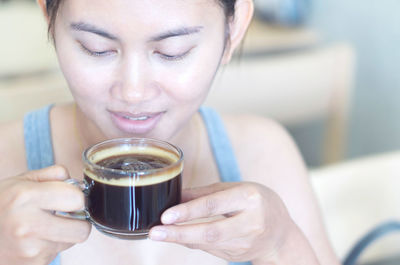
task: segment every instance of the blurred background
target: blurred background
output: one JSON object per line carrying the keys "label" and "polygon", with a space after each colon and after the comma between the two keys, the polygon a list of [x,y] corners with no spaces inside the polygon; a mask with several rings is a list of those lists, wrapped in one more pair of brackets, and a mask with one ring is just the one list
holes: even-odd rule
{"label": "blurred background", "polygon": [[[255,113],[276,119],[288,129],[298,145],[310,170],[331,238],[338,255],[343,258],[357,238],[373,225],[389,218],[398,218],[398,207],[392,207],[399,199],[393,184],[400,176],[400,162],[395,151],[400,149],[400,75],[396,73],[400,67],[400,18],[397,14],[400,9],[400,0],[255,0],[256,16],[250,28],[242,49],[233,62],[219,73],[211,93],[206,103],[222,112],[239,113]],[[62,102],[72,100],[60,73],[52,45],[47,40],[46,24],[34,0],[0,0],[0,121],[4,122],[22,117],[25,112],[51,102]],[[363,259],[364,264],[400,264],[400,242],[399,238],[392,238],[372,249]],[[360,182],[374,183],[362,189],[366,198],[356,200],[361,188]],[[358,202],[368,206],[363,213],[355,211],[360,208]],[[339,195],[349,198],[342,203],[337,199]],[[386,198],[385,202],[378,203],[379,198]],[[388,186],[380,186],[385,179]],[[346,188],[348,197],[341,193]],[[333,193],[335,185],[340,188]],[[386,172],[384,176],[378,172]]]}

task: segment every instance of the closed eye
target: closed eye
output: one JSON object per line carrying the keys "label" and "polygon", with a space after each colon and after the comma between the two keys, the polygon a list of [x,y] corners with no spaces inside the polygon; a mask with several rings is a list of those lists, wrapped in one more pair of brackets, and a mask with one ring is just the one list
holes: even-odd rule
{"label": "closed eye", "polygon": [[193,48],[185,52],[180,54],[174,55],[167,54],[159,52],[154,52],[157,54],[163,59],[169,61],[178,61],[182,60],[190,53]]}
{"label": "closed eye", "polygon": [[112,50],[98,51],[93,51],[89,49],[82,44],[80,44],[81,49],[86,53],[91,56],[96,57],[102,57],[110,55],[115,53],[117,51]]}

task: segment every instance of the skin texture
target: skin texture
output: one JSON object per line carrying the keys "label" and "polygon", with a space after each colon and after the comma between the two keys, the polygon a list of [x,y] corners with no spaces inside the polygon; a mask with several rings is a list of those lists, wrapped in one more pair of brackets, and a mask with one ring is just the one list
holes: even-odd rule
{"label": "skin texture", "polygon": [[[235,17],[227,26],[222,7],[210,0],[183,1],[179,0],[129,0],[106,1],[68,0],[61,7],[55,23],[55,45],[60,65],[77,105],[76,116],[73,104],[55,106],[50,115],[56,166],[37,171],[26,172],[21,121],[2,125],[0,151],[9,155],[0,157],[1,174],[0,189],[0,256],[6,264],[47,264],[61,251],[62,264],[224,264],[228,261],[251,261],[255,264],[339,264],[328,243],[308,179],[306,169],[292,140],[279,125],[268,119],[251,116],[222,116],[243,176],[243,183],[220,183],[217,169],[211,153],[206,132],[197,111],[207,95],[216,72],[220,65],[229,62],[231,55],[242,39],[252,16],[253,6],[250,0],[237,0]],[[162,217],[163,225],[152,228],[149,241],[123,241],[104,236],[84,222],[53,216],[51,210],[72,211],[83,207],[83,196],[80,191],[61,181],[71,177],[82,179],[80,155],[84,148],[105,139],[130,136],[159,138],[180,146],[185,154],[183,203],[166,211]],[[148,116],[152,122],[128,122],[122,116],[139,117]],[[181,35],[163,39],[159,37],[178,29]],[[88,31],[88,28],[107,33],[110,38]],[[229,26],[229,45],[225,45],[225,29]],[[44,1],[38,0],[39,5],[45,10]]]}

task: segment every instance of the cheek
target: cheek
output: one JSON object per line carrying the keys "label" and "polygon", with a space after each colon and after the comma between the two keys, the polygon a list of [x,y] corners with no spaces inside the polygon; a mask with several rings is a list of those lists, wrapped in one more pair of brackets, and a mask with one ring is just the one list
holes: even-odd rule
{"label": "cheek", "polygon": [[215,49],[213,52],[199,51],[192,57],[189,60],[178,67],[169,69],[165,71],[163,80],[170,80],[170,85],[165,84],[166,91],[170,96],[180,101],[187,101],[188,104],[192,104],[193,102],[205,99],[211,86],[213,79],[218,68],[222,51],[221,49]]}
{"label": "cheek", "polygon": [[85,54],[78,54],[81,52],[75,50],[76,48],[66,42],[57,46],[57,51],[60,67],[69,86],[70,90],[76,101],[87,101],[96,100],[96,102],[102,101],[104,99],[108,96],[108,91],[110,83],[110,75],[106,67],[100,67],[96,65],[87,63],[88,59],[84,58]]}

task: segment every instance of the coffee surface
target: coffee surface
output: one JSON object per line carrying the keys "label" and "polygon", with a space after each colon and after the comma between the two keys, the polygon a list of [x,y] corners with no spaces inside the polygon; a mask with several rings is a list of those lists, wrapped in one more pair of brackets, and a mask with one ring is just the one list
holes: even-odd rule
{"label": "coffee surface", "polygon": [[100,150],[89,156],[89,160],[101,168],[94,168],[88,167],[84,169],[85,175],[96,181],[109,185],[124,186],[141,186],[152,185],[170,180],[180,174],[183,169],[183,162],[178,163],[179,157],[177,154],[165,149],[150,146],[148,147],[124,146],[122,147],[114,147]]}
{"label": "coffee surface", "polygon": [[163,168],[167,166],[172,163],[168,159],[161,157],[151,155],[133,154],[127,154],[123,155],[120,155],[106,158],[96,163],[99,165],[107,168],[123,170],[130,171],[145,171],[147,170]]}

